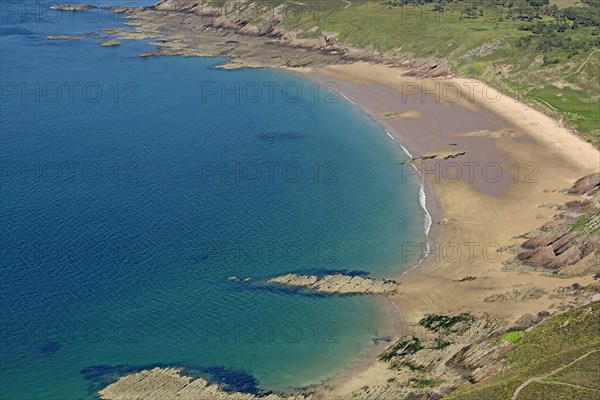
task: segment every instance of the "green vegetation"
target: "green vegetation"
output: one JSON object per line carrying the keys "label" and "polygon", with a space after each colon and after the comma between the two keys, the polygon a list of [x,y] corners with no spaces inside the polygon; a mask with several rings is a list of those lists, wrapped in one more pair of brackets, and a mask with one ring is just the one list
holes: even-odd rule
{"label": "green vegetation", "polygon": [[435,339],[435,346],[432,348],[437,349],[443,349],[451,344],[450,342],[444,340],[443,338],[439,337]]}
{"label": "green vegetation", "polygon": [[523,399],[558,400],[564,400],[568,399],[579,400],[598,400],[598,393],[586,389],[570,387],[567,386],[542,382],[534,382],[520,392],[519,398]]}
{"label": "green vegetation", "polygon": [[327,32],[337,39],[347,42],[358,47],[393,53],[411,53],[418,57],[447,61],[452,70],[466,76],[483,80],[515,98],[528,102],[577,129],[589,141],[600,147],[600,77],[597,72],[600,67],[600,5],[598,0],[583,0],[583,4],[564,0],[558,6],[546,0],[372,0],[318,2],[309,0],[301,3],[287,3],[283,25],[315,37]]}
{"label": "green vegetation", "polygon": [[401,354],[408,354],[416,352],[423,348],[419,339],[414,337],[405,337],[407,338],[402,338],[383,352],[378,358],[382,361],[389,361],[395,356]]}
{"label": "green vegetation", "polygon": [[502,335],[502,339],[509,341],[513,343],[517,343],[523,336],[526,333],[523,331],[512,331],[506,333]]}
{"label": "green vegetation", "polygon": [[579,231],[591,235],[596,234],[600,232],[600,211],[595,211],[590,213],[579,218],[576,223],[571,226],[571,230],[575,231]]}
{"label": "green vegetation", "polygon": [[597,377],[600,367],[600,352],[597,352],[590,355],[584,359],[547,379],[548,381],[563,382],[589,388],[600,390],[600,381]]}
{"label": "green vegetation", "polygon": [[435,380],[429,379],[425,377],[420,377],[418,378],[412,378],[408,381],[410,382],[414,382],[418,387],[425,388],[432,388],[438,386],[438,384]]}
{"label": "green vegetation", "polygon": [[430,314],[426,315],[423,319],[419,321],[419,324],[428,329],[435,332],[439,332],[441,330],[446,330],[450,328],[456,324],[460,322],[467,321],[473,321],[474,317],[467,313],[465,313],[458,315],[454,316],[440,315]]}
{"label": "green vegetation", "polygon": [[[594,302],[559,315],[551,317],[522,336],[519,341],[512,346],[506,357],[507,369],[492,378],[476,384],[462,387],[450,395],[449,399],[473,400],[486,399],[510,399],[515,390],[529,378],[543,377],[558,369],[567,365],[589,352],[600,348],[600,302]],[[519,399],[598,399],[598,392],[591,390],[597,388],[598,353],[591,353],[590,355],[554,375],[548,377],[541,382],[535,382],[526,387],[521,393]],[[578,387],[570,387],[550,382],[562,382],[578,385]]]}
{"label": "green vegetation", "polygon": [[412,364],[407,362],[403,362],[397,363],[398,362],[393,362],[390,366],[391,369],[394,369],[407,368],[412,371],[424,372],[424,368]]}

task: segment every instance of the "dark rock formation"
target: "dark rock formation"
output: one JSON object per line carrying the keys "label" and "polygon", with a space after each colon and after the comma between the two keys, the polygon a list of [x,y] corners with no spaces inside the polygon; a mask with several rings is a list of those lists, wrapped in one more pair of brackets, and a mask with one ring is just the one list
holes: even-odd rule
{"label": "dark rock formation", "polygon": [[520,252],[516,258],[517,263],[530,267],[550,271],[559,276],[575,276],[600,272],[600,173],[594,173],[579,179],[567,192],[571,194],[585,197],[571,201],[557,207],[558,213],[553,220],[545,224],[536,231],[527,234],[528,239],[521,246],[525,251]]}
{"label": "dark rock formation", "polygon": [[593,195],[597,193],[600,186],[600,172],[597,172],[586,176],[576,181],[572,188],[569,189],[568,193],[578,195],[588,194],[589,195]]}

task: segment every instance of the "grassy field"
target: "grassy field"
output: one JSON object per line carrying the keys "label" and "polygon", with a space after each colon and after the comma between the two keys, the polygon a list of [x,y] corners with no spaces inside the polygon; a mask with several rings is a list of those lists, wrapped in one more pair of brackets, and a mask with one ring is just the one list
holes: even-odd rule
{"label": "grassy field", "polygon": [[[579,132],[588,141],[600,148],[600,68],[599,29],[594,22],[583,25],[558,14],[558,8],[544,8],[540,16],[525,20],[509,8],[480,6],[468,8],[472,3],[460,1],[411,5],[401,5],[380,1],[312,1],[291,4],[284,18],[284,25],[299,32],[305,37],[315,37],[329,32],[336,39],[358,47],[393,53],[410,53],[417,57],[447,61],[453,72],[463,76],[480,79],[510,95],[531,104],[562,121]],[[557,3],[561,8],[576,6],[591,14],[598,13],[600,8],[576,2],[563,1]]]}
{"label": "grassy field", "polygon": [[[600,349],[600,302],[595,302],[550,318],[530,331],[525,332],[506,355],[506,369],[498,375],[477,384],[464,386],[450,395],[448,399],[464,400],[495,399],[510,399],[517,388],[529,378],[544,377],[559,368],[567,365],[588,352]],[[518,398],[531,400],[564,399],[600,399],[600,386],[597,376],[600,369],[600,352],[595,352],[561,371],[538,382],[533,382],[523,389]],[[574,386],[563,385],[555,382],[567,383]]]}

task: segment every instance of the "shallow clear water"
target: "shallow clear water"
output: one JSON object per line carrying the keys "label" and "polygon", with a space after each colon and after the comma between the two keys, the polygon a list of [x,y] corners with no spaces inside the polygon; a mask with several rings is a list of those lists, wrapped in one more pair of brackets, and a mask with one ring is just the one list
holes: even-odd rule
{"label": "shallow clear water", "polygon": [[[78,41],[46,41],[46,35],[80,34],[121,25],[122,17],[105,11],[94,15],[47,12],[48,3],[17,3],[34,15],[2,1],[1,71],[2,91],[1,136],[1,298],[0,397],[8,399],[87,399],[117,375],[153,365],[178,365],[240,390],[282,390],[316,383],[347,368],[373,347],[372,337],[389,333],[390,312],[369,297],[329,297],[263,286],[259,279],[292,271],[323,274],[332,270],[383,276],[397,274],[414,264],[417,256],[402,255],[403,241],[423,241],[423,218],[416,181],[403,179],[405,154],[389,140],[386,133],[350,103],[301,77],[277,70],[222,70],[213,67],[224,60],[199,58],[140,58],[135,55],[152,48],[148,43],[127,41],[117,48],[100,48],[98,36]],[[227,277],[253,278],[254,282],[233,282]],[[235,90],[238,84],[240,98],[221,89]],[[263,96],[255,102],[257,89]]]}

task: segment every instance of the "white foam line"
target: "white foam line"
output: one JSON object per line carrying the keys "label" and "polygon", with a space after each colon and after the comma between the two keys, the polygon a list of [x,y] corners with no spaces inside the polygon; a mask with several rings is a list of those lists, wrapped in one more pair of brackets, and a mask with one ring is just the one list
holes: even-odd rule
{"label": "white foam line", "polygon": [[393,137],[387,129],[384,129],[386,133],[391,139],[395,141],[394,137]]}
{"label": "white foam line", "polygon": [[[413,157],[411,153],[406,148],[400,144],[399,144],[403,151],[412,159]],[[419,174],[421,173],[417,170],[417,171]],[[386,131],[387,133],[387,130]]]}
{"label": "white foam line", "polygon": [[[424,184],[421,173],[415,165],[411,163],[410,165],[412,166],[421,178],[421,183],[419,192],[419,196],[420,204],[425,213],[424,220],[424,224],[425,234],[428,235],[432,224],[432,219],[426,207],[426,197],[424,188]],[[411,159],[413,158],[412,154],[408,150],[408,149],[400,144],[400,146],[403,150]],[[391,136],[389,132],[384,129],[387,134]],[[428,243],[426,247],[429,247]]]}
{"label": "white foam line", "polygon": [[343,94],[341,91],[339,91],[337,92],[347,100],[353,104],[356,105],[358,104],[356,103]]}
{"label": "white foam line", "polygon": [[[424,188],[424,184],[421,173],[417,167],[411,163],[410,164],[415,170],[418,174],[421,179],[420,180],[419,199],[420,205],[424,212],[424,231],[426,236],[428,236],[431,228],[432,223],[432,219],[430,214],[426,206],[426,196]],[[426,241],[426,248],[424,254],[416,265],[411,269],[415,268],[423,262],[430,252],[430,248],[429,241]],[[406,147],[399,144],[405,153],[412,159],[413,157]],[[408,270],[402,273],[404,274],[408,272]],[[386,133],[390,134],[386,129]]]}
{"label": "white foam line", "polygon": [[426,207],[426,196],[423,183],[421,183],[421,185],[419,195],[420,202],[421,206],[425,213],[424,219],[425,235],[428,235],[432,224],[432,220],[431,216]]}

